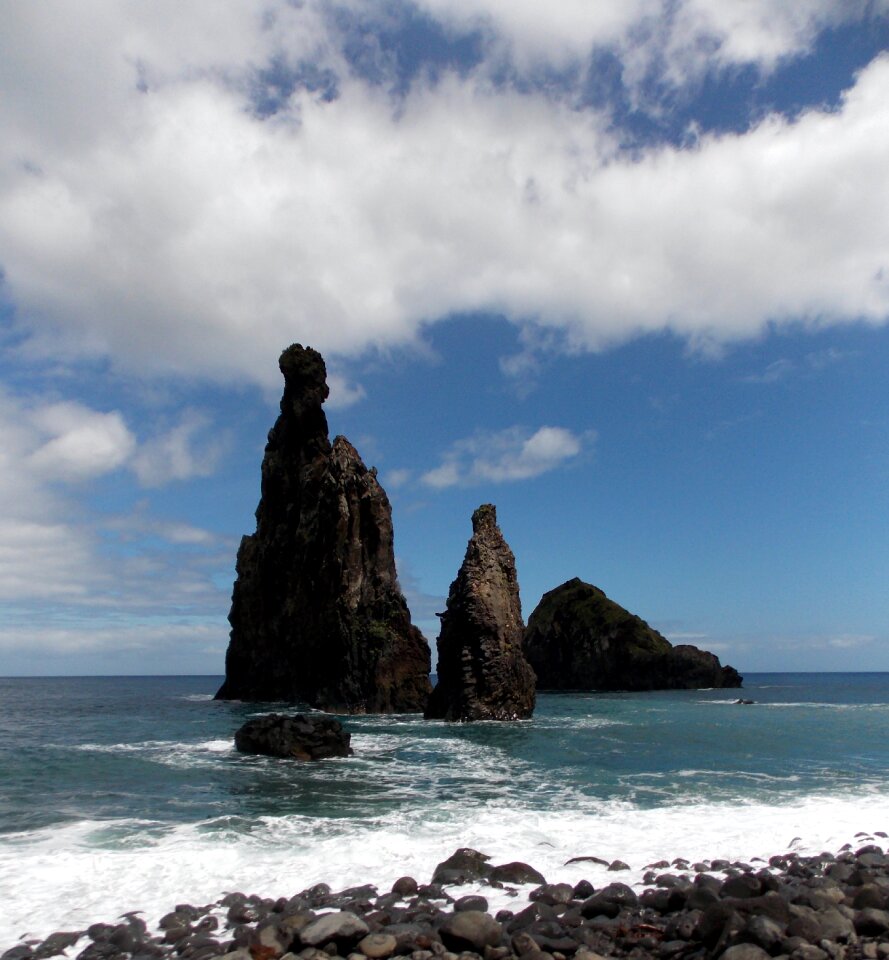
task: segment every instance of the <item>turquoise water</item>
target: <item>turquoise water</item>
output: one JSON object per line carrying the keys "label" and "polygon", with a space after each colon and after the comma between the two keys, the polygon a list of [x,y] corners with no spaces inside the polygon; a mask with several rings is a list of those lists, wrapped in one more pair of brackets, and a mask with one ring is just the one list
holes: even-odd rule
{"label": "turquoise water", "polygon": [[[457,846],[472,845],[505,859],[524,859],[552,874],[571,856],[586,853],[625,859],[635,870],[660,857],[770,854],[793,843],[818,847],[889,827],[889,674],[757,674],[746,677],[744,691],[690,691],[637,694],[540,695],[533,721],[450,725],[409,716],[346,718],[356,757],[307,765],[238,755],[232,748],[233,731],[248,717],[272,707],[212,701],[220,677],[0,679],[0,885],[12,904],[7,929],[0,927],[0,943],[20,933],[35,895],[59,901],[59,923],[116,910],[218,895],[237,886],[279,893],[314,882],[386,882],[409,871],[422,880]],[[732,703],[740,694],[757,702],[749,707]]]}

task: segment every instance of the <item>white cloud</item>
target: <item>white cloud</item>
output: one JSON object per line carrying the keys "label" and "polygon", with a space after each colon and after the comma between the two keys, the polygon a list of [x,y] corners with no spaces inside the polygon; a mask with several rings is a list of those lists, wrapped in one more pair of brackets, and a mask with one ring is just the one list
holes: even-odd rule
{"label": "white cloud", "polygon": [[145,663],[157,664],[159,651],[186,645],[195,649],[226,636],[220,624],[177,622],[144,624],[123,623],[107,626],[85,623],[64,627],[42,626],[5,626],[0,632],[0,651],[28,650],[34,653],[61,654],[96,652],[115,653],[141,651],[152,658]]}
{"label": "white cloud", "polygon": [[[21,5],[0,38],[4,94],[0,110],[0,266],[29,350],[57,358],[96,353],[131,371],[278,384],[271,357],[296,338],[340,356],[418,342],[426,325],[456,312],[495,310],[518,324],[552,332],[571,349],[599,349],[649,331],[672,330],[699,346],[755,336],[768,324],[794,318],[815,324],[863,320],[882,324],[889,313],[889,55],[871,63],[836,110],[767,118],[746,133],[702,137],[693,148],[660,147],[624,156],[609,116],[577,109],[547,92],[504,90],[477,74],[414,86],[402,102],[346,72],[318,5],[273,4],[278,27],[265,30],[259,10],[166,4],[164,18],[133,4]],[[673,15],[678,37],[717,36],[713,57],[769,63],[806,45],[820,26],[843,16],[839,4],[818,0],[787,6],[685,0]],[[528,39],[539,31],[544,55],[574,35],[606,44],[661,15],[650,0],[618,4],[557,3],[546,8],[491,2],[482,8],[496,32]],[[275,116],[262,121],[248,110],[244,92],[253,69],[295,43],[290,55],[340,66],[339,98],[331,101],[299,89]],[[345,386],[340,402],[354,401],[360,388]],[[475,15],[458,3],[454,18]]]}
{"label": "white cloud", "polygon": [[[495,433],[479,433],[472,437],[458,441],[445,454],[441,465],[423,474],[420,480],[427,486],[438,489],[459,485],[470,485],[487,482],[494,483],[511,482],[535,477],[555,469],[578,455],[582,450],[584,440],[565,428],[544,426],[532,434],[518,426]],[[593,438],[591,434],[586,436],[587,442]]]}
{"label": "white cloud", "polygon": [[37,472],[52,479],[77,480],[92,478],[119,468],[126,462],[135,450],[136,442],[119,412],[101,413],[74,402],[64,402],[38,408],[33,414],[33,422],[48,438],[30,456],[30,464]]}
{"label": "white cloud", "polygon": [[[99,514],[80,499],[90,492],[89,482],[108,472],[131,465],[136,442],[119,412],[103,413],[74,402],[43,403],[0,391],[0,602],[17,608],[35,601],[48,605],[48,618],[70,617],[70,610],[90,609],[98,627],[102,618],[116,611],[147,614],[173,610],[219,611],[220,593],[212,578],[231,568],[235,546],[193,525],[152,516],[143,504],[124,517]],[[181,459],[171,458],[182,474],[195,454],[171,445]],[[154,475],[171,465],[162,459]]]}
{"label": "white cloud", "polygon": [[826,644],[830,647],[840,649],[854,649],[871,644],[876,638],[872,635],[848,634],[839,634],[827,638]]}
{"label": "white cloud", "polygon": [[593,49],[608,49],[619,54],[626,82],[637,84],[653,73],[678,86],[695,80],[707,69],[750,64],[767,73],[781,60],[810,50],[818,33],[828,27],[864,17],[869,12],[866,0],[802,0],[777,4],[772,0],[684,0],[668,3],[658,0],[627,0],[591,3],[586,0],[562,0],[547,4],[545,11],[533,0],[417,0],[420,7],[455,31],[481,30],[486,37],[492,56],[507,58],[524,71],[538,65],[563,67],[573,63],[583,63]]}
{"label": "white cloud", "polygon": [[330,393],[326,404],[328,409],[339,410],[353,405],[365,397],[365,389],[359,384],[352,384],[343,376],[335,372],[328,371],[327,380]]}
{"label": "white cloud", "polygon": [[132,459],[132,468],[140,482],[147,487],[157,487],[170,482],[209,476],[215,471],[217,463],[225,448],[225,438],[209,438],[199,436],[210,424],[208,418],[195,411],[186,411],[181,415],[179,423],[168,430],[145,441]]}
{"label": "white cloud", "polygon": [[95,556],[95,547],[89,532],[71,523],[42,519],[29,520],[0,517],[0,600],[82,601],[108,582]]}
{"label": "white cloud", "polygon": [[398,489],[405,486],[411,480],[413,475],[411,470],[407,469],[395,469],[386,471],[385,478],[385,487],[388,489]]}

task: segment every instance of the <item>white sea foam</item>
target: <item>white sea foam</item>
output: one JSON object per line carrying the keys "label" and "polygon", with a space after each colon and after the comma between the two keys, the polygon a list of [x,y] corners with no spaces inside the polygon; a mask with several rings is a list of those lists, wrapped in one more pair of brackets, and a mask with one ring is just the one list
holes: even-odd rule
{"label": "white sea foam", "polygon": [[[870,703],[840,703],[821,701],[753,701],[753,705],[761,709],[805,708],[844,711],[877,710],[889,711],[889,703],[874,702]],[[738,706],[738,699],[708,698],[695,701],[702,704],[716,704],[726,706]]]}
{"label": "white sea foam", "polygon": [[[232,889],[272,896],[289,895],[322,880],[338,888],[369,881],[384,889],[405,873],[427,882],[435,865],[461,846],[471,846],[492,856],[494,862],[525,861],[540,869],[550,881],[575,882],[585,876],[597,887],[616,879],[638,883],[649,862],[681,856],[693,861],[707,858],[750,859],[793,849],[803,853],[837,849],[860,831],[889,829],[889,794],[884,790],[843,797],[797,798],[786,804],[688,804],[642,810],[627,802],[595,802],[541,810],[505,808],[494,800],[486,804],[441,803],[435,807],[371,819],[313,818],[298,816],[222,819],[177,827],[151,821],[86,822],[0,838],[0,887],[4,892],[4,909],[0,915],[0,948],[5,948],[27,933],[42,937],[56,929],[75,929],[99,919],[112,920],[127,910],[141,909],[152,923],[178,902],[210,903]],[[570,857],[591,856],[630,863],[630,872],[614,874],[591,862],[564,865]],[[494,907],[517,903],[506,893],[482,889]]]}
{"label": "white sea foam", "polygon": [[232,740],[215,739],[201,742],[187,742],[155,740],[106,744],[94,743],[79,744],[66,748],[88,753],[126,754],[139,755],[151,761],[175,767],[195,767],[214,762],[217,755],[235,752]]}

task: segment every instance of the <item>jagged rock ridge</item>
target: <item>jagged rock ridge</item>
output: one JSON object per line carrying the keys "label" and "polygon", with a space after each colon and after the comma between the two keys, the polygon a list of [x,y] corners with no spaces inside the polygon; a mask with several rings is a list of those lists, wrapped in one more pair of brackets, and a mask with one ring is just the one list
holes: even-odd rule
{"label": "jagged rock ridge", "polygon": [[269,434],[262,465],[262,495],[256,512],[257,532],[241,539],[230,615],[231,637],[226,659],[226,679],[216,698],[258,701],[298,700],[329,711],[355,713],[423,711],[429,692],[430,652],[423,636],[413,624],[396,576],[390,503],[373,470],[366,467],[353,446],[339,435],[331,445],[322,405],[328,394],[325,363],[317,351],[294,344],[282,353],[279,363],[285,382],[280,415]]}
{"label": "jagged rock ridge", "polygon": [[688,689],[704,687],[740,687],[743,680],[733,667],[721,665],[717,656],[690,645],[675,646],[641,619],[609,599],[599,588],[575,578],[545,594],[529,619],[523,643],[525,655],[537,674],[538,688],[554,690],[619,690]]}
{"label": "jagged rock ridge", "polygon": [[478,508],[472,516],[473,533],[457,577],[451,585],[438,641],[438,683],[433,691],[425,717],[457,721],[474,720],[510,720],[531,717],[535,702],[535,677],[522,653],[523,621],[514,557],[497,524],[495,506],[487,504]]}

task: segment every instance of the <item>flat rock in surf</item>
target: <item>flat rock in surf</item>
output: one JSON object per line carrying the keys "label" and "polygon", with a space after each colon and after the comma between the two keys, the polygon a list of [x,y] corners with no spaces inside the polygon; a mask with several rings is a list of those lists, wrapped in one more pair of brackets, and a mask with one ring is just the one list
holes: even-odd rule
{"label": "flat rock in surf", "polygon": [[736,688],[741,686],[742,678],[732,666],[722,666],[715,655],[691,645],[674,645],[644,621],[608,598],[602,590],[575,577],[545,594],[529,619],[523,642],[524,653],[537,675],[539,690],[623,690],[634,691],[667,689]]}
{"label": "flat rock in surf", "polygon": [[314,761],[334,757],[346,757],[354,754],[350,746],[351,736],[335,718],[326,716],[316,716],[271,714],[249,720],[235,733],[235,745],[238,752],[307,761]]}

